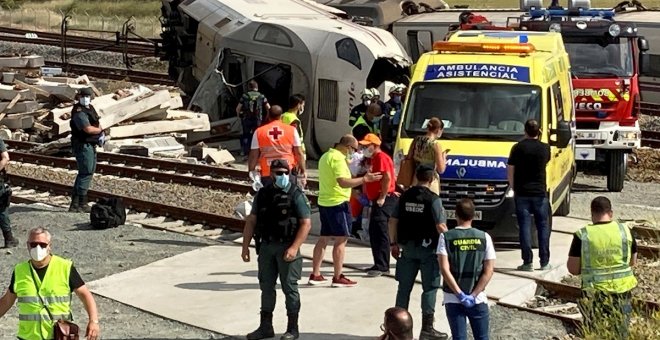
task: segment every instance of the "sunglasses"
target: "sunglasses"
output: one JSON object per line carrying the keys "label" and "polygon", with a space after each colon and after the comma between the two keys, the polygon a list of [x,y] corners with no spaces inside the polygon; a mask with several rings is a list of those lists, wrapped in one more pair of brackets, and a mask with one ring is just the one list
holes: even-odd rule
{"label": "sunglasses", "polygon": [[38,246],[42,247],[40,248],[45,248],[49,245],[48,243],[38,242],[29,242],[28,244],[30,248],[34,248]]}
{"label": "sunglasses", "polygon": [[290,173],[287,171],[275,171],[274,173],[278,176],[287,175]]}

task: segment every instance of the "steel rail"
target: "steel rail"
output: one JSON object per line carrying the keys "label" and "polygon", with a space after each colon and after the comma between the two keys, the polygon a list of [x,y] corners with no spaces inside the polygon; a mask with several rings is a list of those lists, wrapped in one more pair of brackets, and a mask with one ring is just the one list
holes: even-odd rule
{"label": "steel rail", "polygon": [[[103,164],[99,163],[96,167],[97,174],[106,175],[111,175],[149,181],[165,183],[173,183],[213,189],[217,190],[228,191],[243,193],[254,193],[250,185],[199,177],[192,175],[172,174],[161,171],[146,169],[141,169],[123,166],[118,166],[110,164]],[[9,151],[11,161],[41,165],[72,170],[77,168],[76,161],[72,159],[47,156],[16,151]],[[310,193],[306,195],[312,204],[316,204],[319,197]]]}
{"label": "steel rail", "polygon": [[[130,55],[148,56],[157,57],[157,46],[146,42],[140,43],[135,39],[129,39],[128,43],[121,40],[85,37],[66,35],[67,45],[70,48],[90,50],[107,51],[121,53],[127,52]],[[54,46],[61,46],[62,42],[62,37],[60,33],[32,31],[12,28],[0,27],[0,40],[5,41],[21,43]],[[25,34],[36,34],[36,38],[29,38]],[[155,41],[157,45],[159,41]]]}
{"label": "steel rail", "polygon": [[642,130],[642,145],[654,148],[660,148],[660,132],[656,131]]}
{"label": "steel rail", "polygon": [[[93,190],[88,190],[88,196],[93,200],[110,197],[118,197],[122,199],[126,208],[141,212],[177,219],[214,228],[223,228],[238,232],[242,232],[245,222],[239,219],[221,215],[174,206],[164,204],[156,202],[142,200],[127,196],[117,195],[101,191]],[[10,174],[12,185],[19,186],[25,188],[32,188],[39,191],[54,193],[60,195],[69,195],[73,187],[68,185]]]}
{"label": "steel rail", "polygon": [[[97,161],[102,162],[107,162],[113,164],[123,164],[129,166],[139,166],[145,168],[151,168],[163,171],[173,171],[179,173],[189,173],[198,176],[207,176],[219,178],[233,178],[241,180],[248,180],[248,175],[246,171],[237,169],[199,164],[193,164],[153,158],[139,156],[102,152],[97,153]],[[8,147],[23,150],[30,150],[43,144],[37,143],[8,140],[4,140]],[[318,190],[318,181],[314,180],[307,180],[307,187],[312,190]]]}
{"label": "steel rail", "polygon": [[65,73],[66,72],[85,74],[99,78],[118,80],[124,80],[138,83],[153,84],[159,84],[173,86],[177,83],[170,79],[168,74],[153,72],[130,70],[124,68],[102,67],[94,65],[64,63],[56,61],[45,61],[45,65],[53,67],[61,67]]}

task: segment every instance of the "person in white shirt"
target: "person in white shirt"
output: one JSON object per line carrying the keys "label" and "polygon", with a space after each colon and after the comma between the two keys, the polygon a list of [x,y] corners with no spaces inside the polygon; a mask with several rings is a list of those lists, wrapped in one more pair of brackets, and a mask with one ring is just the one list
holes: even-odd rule
{"label": "person in white shirt", "polygon": [[438,258],[443,278],[444,304],[453,340],[463,340],[467,339],[466,319],[469,319],[473,335],[475,340],[489,340],[489,314],[486,295],[484,291],[493,274],[496,255],[491,237],[486,233],[471,226],[475,213],[474,203],[469,199],[462,199],[457,203],[455,213],[457,221],[457,227],[440,235],[437,250]]}

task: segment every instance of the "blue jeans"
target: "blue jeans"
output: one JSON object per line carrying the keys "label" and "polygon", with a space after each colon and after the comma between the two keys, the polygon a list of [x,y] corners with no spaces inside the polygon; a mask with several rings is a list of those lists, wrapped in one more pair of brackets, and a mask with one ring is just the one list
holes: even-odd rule
{"label": "blue jeans", "polygon": [[475,340],[489,340],[489,311],[487,303],[480,303],[471,308],[467,308],[458,303],[447,303],[445,306],[446,313],[451,331],[453,340],[467,340],[467,327],[466,318],[469,319],[473,335]]}
{"label": "blue jeans", "polygon": [[519,235],[522,254],[522,259],[524,264],[531,264],[533,260],[531,233],[531,215],[533,213],[538,235],[540,263],[542,267],[549,263],[550,255],[549,243],[550,233],[548,222],[549,216],[549,205],[547,197],[515,197],[516,213],[519,230]]}

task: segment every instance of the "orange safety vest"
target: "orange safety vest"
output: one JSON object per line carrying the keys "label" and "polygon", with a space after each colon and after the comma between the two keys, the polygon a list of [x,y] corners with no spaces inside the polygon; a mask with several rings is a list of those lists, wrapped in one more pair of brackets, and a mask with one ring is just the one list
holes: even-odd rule
{"label": "orange safety vest", "polygon": [[296,166],[296,162],[293,151],[295,136],[295,127],[285,124],[280,120],[274,120],[256,129],[255,133],[258,141],[260,154],[259,162],[261,170],[261,177],[270,176],[270,163],[276,159],[286,159],[292,169]]}

